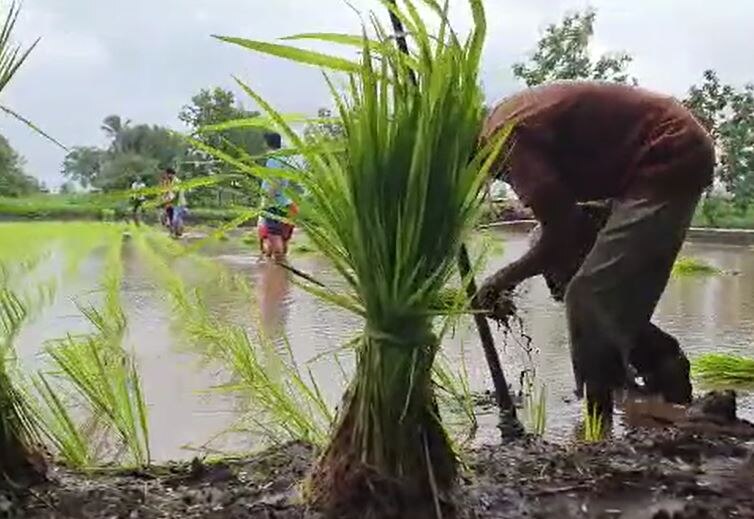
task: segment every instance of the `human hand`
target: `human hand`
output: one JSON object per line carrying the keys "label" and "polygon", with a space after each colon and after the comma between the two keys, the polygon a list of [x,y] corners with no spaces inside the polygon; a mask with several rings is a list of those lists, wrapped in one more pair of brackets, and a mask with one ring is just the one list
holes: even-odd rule
{"label": "human hand", "polygon": [[487,316],[501,323],[507,323],[510,317],[515,315],[517,309],[512,297],[514,286],[508,282],[506,270],[504,269],[496,274],[486,279],[478,291],[474,298],[473,303],[474,308],[485,312]]}

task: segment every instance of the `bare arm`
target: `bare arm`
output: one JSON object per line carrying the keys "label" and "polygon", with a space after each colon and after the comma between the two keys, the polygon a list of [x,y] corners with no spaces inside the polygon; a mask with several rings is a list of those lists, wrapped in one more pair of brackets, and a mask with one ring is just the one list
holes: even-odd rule
{"label": "bare arm", "polygon": [[575,198],[563,183],[546,153],[540,151],[536,146],[528,145],[524,139],[518,139],[511,160],[509,182],[524,204],[531,208],[536,218],[541,224],[542,231],[539,241],[519,259],[506,266],[487,279],[478,295],[477,305],[486,308],[493,307],[500,294],[510,290],[526,279],[541,274],[551,265],[575,254],[578,249],[578,245],[587,232],[593,233],[592,227],[583,211],[577,206]]}

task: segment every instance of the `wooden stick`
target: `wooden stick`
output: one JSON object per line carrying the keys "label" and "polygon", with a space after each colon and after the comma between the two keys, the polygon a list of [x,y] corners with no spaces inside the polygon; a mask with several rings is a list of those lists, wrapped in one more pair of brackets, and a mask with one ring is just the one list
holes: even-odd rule
{"label": "wooden stick", "polygon": [[[496,401],[501,413],[501,419],[508,423],[501,423],[501,430],[504,435],[515,434],[519,432],[520,426],[516,417],[516,411],[498,355],[488,321],[484,315],[475,312],[474,318],[494,386]],[[457,262],[458,268],[462,279],[467,280],[466,291],[470,301],[476,295],[477,287],[471,268],[470,257],[466,245],[462,243]],[[409,53],[407,42],[401,21],[391,9],[389,14],[397,45],[400,51],[408,55]],[[412,69],[410,75],[412,82],[416,84],[416,77]],[[396,0],[388,0],[393,6],[397,6]]]}

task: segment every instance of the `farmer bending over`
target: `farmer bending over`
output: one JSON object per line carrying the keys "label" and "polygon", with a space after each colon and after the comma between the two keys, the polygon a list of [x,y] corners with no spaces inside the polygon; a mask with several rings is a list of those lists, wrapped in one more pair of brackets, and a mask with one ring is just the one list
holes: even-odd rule
{"label": "farmer bending over", "polygon": [[[612,411],[612,391],[631,383],[638,368],[654,378],[685,379],[688,391],[668,390],[669,400],[689,400],[688,363],[674,340],[650,323],[704,187],[710,185],[715,158],[712,140],[694,118],[677,100],[634,87],[586,82],[566,82],[527,90],[500,103],[487,118],[482,138],[488,139],[510,122],[514,127],[494,176],[508,182],[524,204],[530,207],[541,226],[541,236],[525,255],[487,279],[477,295],[476,304],[500,318],[509,306],[506,297],[520,281],[544,273],[550,285],[567,285],[565,297],[573,367],[579,398],[586,392],[589,407],[609,417]],[[600,229],[578,202],[609,199],[611,212]],[[646,352],[657,343],[655,353]]]}

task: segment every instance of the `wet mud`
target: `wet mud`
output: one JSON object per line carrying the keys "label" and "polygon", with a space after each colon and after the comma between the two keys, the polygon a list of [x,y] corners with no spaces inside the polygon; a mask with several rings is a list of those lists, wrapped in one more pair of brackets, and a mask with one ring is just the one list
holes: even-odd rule
{"label": "wet mud", "polygon": [[[460,518],[574,518],[677,519],[754,517],[754,425],[735,418],[735,401],[731,394],[717,394],[700,399],[692,408],[660,413],[650,405],[631,410],[648,418],[646,426],[631,428],[623,437],[592,444],[553,444],[530,438],[477,449],[464,457],[464,469],[455,497],[455,515]],[[52,470],[48,482],[29,489],[4,493],[0,499],[0,512],[6,517],[50,518],[299,518],[322,517],[307,509],[301,497],[302,483],[317,454],[310,446],[294,443],[269,450],[249,459],[231,459],[212,464],[195,460],[191,463],[163,466],[140,472],[104,471],[88,475],[59,468]]]}

